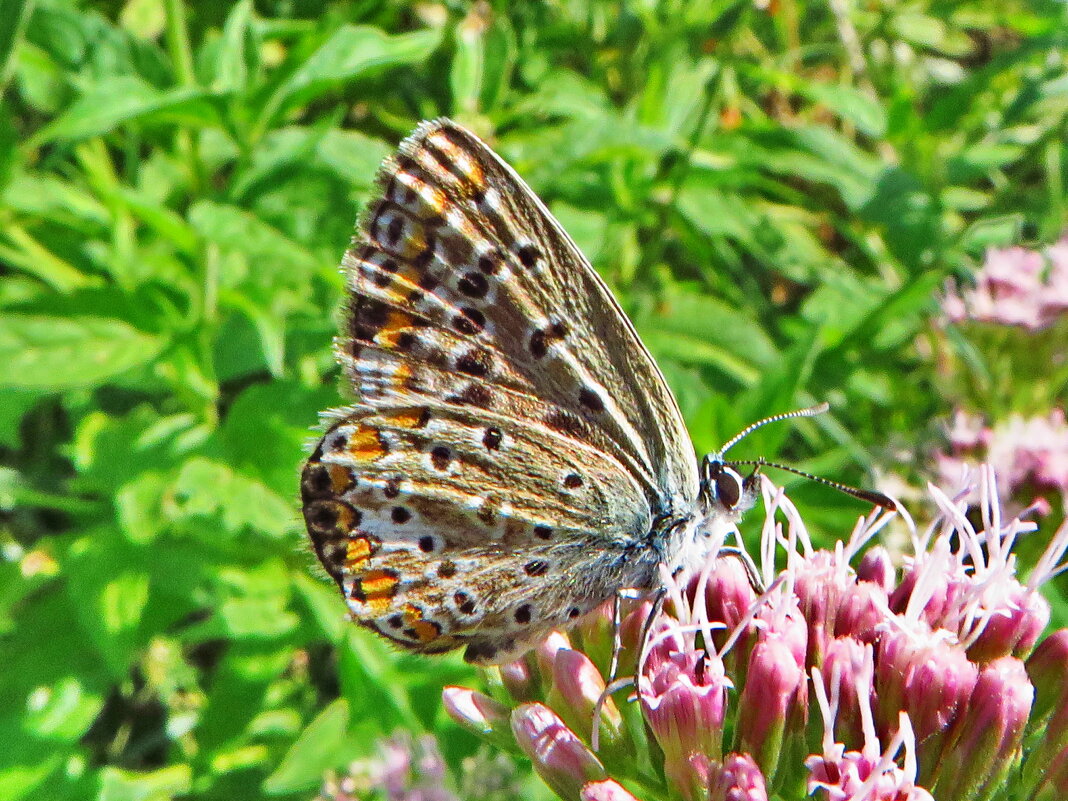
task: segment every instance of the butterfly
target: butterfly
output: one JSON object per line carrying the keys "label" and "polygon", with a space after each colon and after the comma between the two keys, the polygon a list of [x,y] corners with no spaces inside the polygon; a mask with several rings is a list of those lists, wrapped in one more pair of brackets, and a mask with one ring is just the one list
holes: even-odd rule
{"label": "butterfly", "polygon": [[529,186],[476,135],[446,118],[422,123],[384,163],[343,265],[349,294],[343,331],[336,341],[336,354],[356,398],[352,406],[327,413],[327,429],[304,467],[301,484],[304,518],[317,558],[338,585],[355,621],[409,650],[436,654],[464,647],[466,660],[481,666],[517,659],[554,628],[566,627],[625,588],[656,589],[662,564],[672,569],[704,559],[757,497],[755,474],[744,479],[717,453],[698,463],[676,401],[652,357],[601,278]]}

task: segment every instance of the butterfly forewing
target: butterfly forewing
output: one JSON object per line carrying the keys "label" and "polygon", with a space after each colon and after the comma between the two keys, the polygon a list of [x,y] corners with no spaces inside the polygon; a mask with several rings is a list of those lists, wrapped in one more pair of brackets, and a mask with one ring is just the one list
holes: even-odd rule
{"label": "butterfly forewing", "polygon": [[697,491],[697,469],[677,406],[655,364],[596,273],[529,188],[480,140],[452,122],[424,123],[385,165],[345,264],[350,294],[347,326],[338,341],[338,354],[356,395],[356,406],[337,415],[304,471],[305,516],[318,556],[341,586],[356,619],[408,647],[432,653],[467,644],[469,660],[496,663],[523,651],[551,626],[563,625],[625,585],[650,579],[657,559],[646,542],[654,519],[692,504]]}

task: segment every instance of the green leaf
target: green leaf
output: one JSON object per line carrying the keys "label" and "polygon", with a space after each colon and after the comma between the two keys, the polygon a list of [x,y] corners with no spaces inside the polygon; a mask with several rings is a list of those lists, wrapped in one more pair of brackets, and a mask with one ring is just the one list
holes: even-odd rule
{"label": "green leaf", "polygon": [[887,126],[887,114],[877,98],[868,93],[848,85],[798,82],[798,91],[813,101],[828,107],[840,117],[856,126],[859,131],[871,137],[880,137],[886,134]]}
{"label": "green leaf", "polygon": [[332,129],[319,142],[316,152],[317,158],[334,171],[344,180],[354,187],[365,189],[370,189],[378,167],[390,152],[391,148],[384,142],[356,131]]}
{"label": "green leaf", "polygon": [[223,91],[229,90],[240,91],[245,89],[248,83],[250,68],[256,57],[256,48],[259,44],[255,39],[251,23],[254,10],[252,0],[241,0],[233,5],[224,25],[215,67],[216,78],[213,84],[214,88]]}
{"label": "green leaf", "polygon": [[286,108],[307,102],[322,93],[343,82],[366,77],[394,67],[422,62],[438,47],[442,30],[431,29],[402,34],[390,35],[375,27],[346,25],[340,28],[291,75],[276,91],[266,104],[262,119],[265,124]]}
{"label": "green leaf", "polygon": [[49,687],[39,686],[30,702],[24,722],[26,730],[36,737],[61,742],[75,742],[90,726],[103,705],[102,699],[91,693],[87,693],[82,683],[72,676],[66,676]]}
{"label": "green leaf", "polygon": [[50,391],[98,385],[128,370],[151,362],[161,351],[163,343],[159,338],[147,335],[118,320],[93,317],[74,317],[66,318],[28,315],[9,315],[0,319],[0,363],[5,366],[0,372],[0,386],[28,388]]}
{"label": "green leaf", "polygon": [[1,0],[0,5],[0,94],[6,86],[12,70],[12,66],[16,50],[23,36],[26,25],[29,20],[34,4],[33,0]]}
{"label": "green leaf", "polygon": [[760,227],[757,211],[738,194],[717,190],[696,175],[679,194],[678,209],[692,224],[708,236],[715,237],[728,237],[751,245],[755,244],[754,232]]}
{"label": "green leaf", "polygon": [[319,261],[311,252],[256,215],[244,209],[201,199],[190,208],[188,218],[193,227],[208,240],[242,255],[250,262],[254,262],[254,279],[260,282],[280,274],[295,275],[307,275],[319,268]]}
{"label": "green leaf", "polygon": [[[776,363],[763,371],[759,382],[750,387],[735,403],[735,408],[741,410],[743,422],[755,420],[768,413],[776,413],[797,408],[812,373],[812,368],[820,347],[819,330],[813,327],[802,331],[790,349],[784,353]],[[776,453],[779,445],[789,435],[789,426],[767,426],[752,433],[747,439],[747,446],[753,453]]]}
{"label": "green leaf", "polygon": [[321,711],[288,750],[275,770],[265,781],[263,786],[267,793],[274,795],[303,791],[319,786],[326,771],[335,767],[346,759],[347,730],[349,725],[349,707],[345,699],[338,699]]}
{"label": "green leaf", "polygon": [[223,599],[218,608],[217,620],[221,623],[227,639],[231,641],[245,640],[264,641],[278,640],[294,630],[301,622],[289,608],[291,594],[285,564],[279,559],[270,559],[251,567],[221,570],[217,578]]}
{"label": "green leaf", "polygon": [[485,74],[486,48],[485,36],[487,23],[480,12],[479,8],[475,5],[464,20],[457,26],[455,35],[456,41],[449,78],[454,109],[458,112],[469,115],[477,112]]}
{"label": "green leaf", "polygon": [[58,222],[63,225],[78,228],[105,228],[112,220],[108,209],[83,187],[54,173],[17,171],[6,186],[0,199],[10,209],[35,218]]}
{"label": "green leaf", "polygon": [[93,84],[64,112],[31,139],[31,145],[38,146],[55,141],[75,141],[109,133],[122,124],[166,114],[169,120],[179,120],[185,125],[196,127],[218,123],[218,118],[213,106],[208,100],[210,94],[203,89],[183,88],[162,91],[133,76],[118,76]]}
{"label": "green leaf", "polygon": [[185,464],[174,481],[173,490],[174,515],[190,518],[208,517],[221,519],[225,533],[240,534],[248,529],[274,537],[281,537],[289,530],[293,518],[291,505],[259,482],[235,471],[228,465],[197,456]]}
{"label": "green leaf", "polygon": [[99,615],[105,631],[108,635],[115,637],[136,629],[148,600],[149,587],[147,574],[141,572],[123,571],[106,581],[103,585],[99,601]]}
{"label": "green leaf", "polygon": [[167,517],[162,507],[162,501],[170,487],[170,477],[153,471],[145,471],[133,481],[120,488],[114,499],[118,521],[130,540],[139,544],[145,544],[152,541],[167,525]]}
{"label": "green leaf", "polygon": [[97,801],[169,801],[174,798],[187,796],[192,789],[193,775],[191,767],[181,763],[147,772],[131,771],[105,766],[101,772],[101,784]]}
{"label": "green leaf", "polygon": [[[0,796],[8,801],[20,801],[40,785],[63,761],[62,755],[58,753],[49,754],[41,753],[37,759],[23,763],[7,764],[0,763]],[[22,731],[12,732],[12,736],[22,735]],[[4,734],[3,726],[0,726],[0,734]]]}
{"label": "green leaf", "polygon": [[1019,242],[1026,220],[1023,214],[1016,213],[986,217],[973,222],[964,233],[961,240],[961,245],[966,251],[980,252],[989,247],[1005,247]]}
{"label": "green leaf", "polygon": [[322,387],[312,391],[295,381],[277,381],[270,384],[255,384],[233,399],[229,413],[218,433],[218,440],[224,449],[228,464],[260,479],[283,498],[294,492],[295,481],[307,452],[308,440],[318,419],[318,412],[339,401],[334,387]]}
{"label": "green leaf", "polygon": [[0,446],[17,449],[19,445],[20,426],[22,419],[40,399],[38,393],[29,390],[9,388],[0,388]]}

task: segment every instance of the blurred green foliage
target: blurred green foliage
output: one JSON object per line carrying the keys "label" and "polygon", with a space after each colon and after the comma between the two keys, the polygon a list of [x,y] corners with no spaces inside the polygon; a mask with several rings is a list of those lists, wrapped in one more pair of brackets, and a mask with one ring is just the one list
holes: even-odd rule
{"label": "blurred green foliage", "polygon": [[[421,119],[447,113],[483,135],[546,200],[614,289],[675,388],[701,453],[760,416],[827,398],[834,412],[821,419],[761,430],[738,455],[780,455],[823,475],[866,484],[868,467],[909,475],[955,401],[923,347],[938,289],[949,274],[966,275],[989,245],[1056,238],[1066,221],[1068,70],[1065,4],[1054,0],[959,2],[944,0],[773,0],[492,2],[108,0],[5,0],[0,6],[0,660],[0,798],[103,799],[310,797],[326,771],[372,751],[374,741],[398,727],[438,733],[454,769],[477,745],[442,716],[437,698],[442,684],[479,680],[456,659],[401,656],[343,621],[341,602],[305,553],[296,497],[298,470],[319,411],[340,403],[330,345],[343,282],[336,268],[379,161]],[[810,523],[826,536],[845,534],[861,508],[816,486],[795,486]],[[1016,375],[1032,395],[1042,375]]]}

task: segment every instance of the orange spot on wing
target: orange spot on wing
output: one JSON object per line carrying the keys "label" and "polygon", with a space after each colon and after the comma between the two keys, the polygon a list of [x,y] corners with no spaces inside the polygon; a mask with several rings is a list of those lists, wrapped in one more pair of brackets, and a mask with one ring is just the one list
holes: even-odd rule
{"label": "orange spot on wing", "polygon": [[428,247],[428,240],[422,224],[413,221],[409,226],[407,236],[394,247],[394,251],[399,253],[403,257],[407,259],[413,259],[423,252]]}
{"label": "orange spot on wing", "polygon": [[429,416],[428,410],[422,406],[417,408],[403,409],[390,413],[387,418],[391,425],[395,425],[398,429],[409,430],[421,428],[428,422]]}
{"label": "orange spot on wing", "polygon": [[435,623],[431,621],[419,620],[410,624],[410,628],[414,630],[417,638],[421,643],[428,643],[438,638],[440,631],[440,627]]}
{"label": "orange spot on wing", "polygon": [[412,327],[414,321],[412,315],[403,311],[397,310],[391,310],[388,315],[386,320],[379,332],[379,335],[386,334],[395,334]]}
{"label": "orange spot on wing", "polygon": [[[394,310],[389,313],[381,329],[376,333],[375,342],[385,347],[395,347],[401,334],[410,330],[414,325],[414,319],[410,314]],[[408,288],[402,285],[399,292],[394,293],[399,300],[407,294]]]}
{"label": "orange spot on wing", "polygon": [[353,483],[353,477],[351,471],[345,466],[338,464],[330,464],[327,468],[331,483],[331,487],[335,495],[340,495],[350,489]]}
{"label": "orange spot on wing", "polygon": [[392,598],[396,593],[399,582],[396,576],[390,571],[378,569],[369,571],[358,581],[358,596],[362,596],[362,600],[370,609],[373,614],[378,614],[388,609]]}
{"label": "orange spot on wing", "polygon": [[422,203],[434,213],[439,215],[449,206],[446,194],[439,189],[428,184],[411,174],[403,171],[398,173],[397,178],[402,184],[416,193],[419,197]]}
{"label": "orange spot on wing", "polygon": [[459,169],[471,183],[469,190],[484,190],[486,185],[484,172],[479,164],[466,152],[450,140],[448,136],[440,132],[429,137],[429,141],[450,160],[453,166]]}
{"label": "orange spot on wing", "polygon": [[348,437],[347,449],[351,456],[358,462],[370,462],[385,456],[388,451],[388,447],[382,439],[379,431],[366,424],[360,423],[354,431]]}
{"label": "orange spot on wing", "polygon": [[481,167],[474,161],[468,159],[469,169],[465,172],[472,183],[477,190],[485,190],[486,184],[484,173]]}
{"label": "orange spot on wing", "polygon": [[346,552],[346,559],[347,565],[351,570],[356,571],[361,570],[367,566],[370,558],[376,550],[375,544],[365,537],[359,537],[349,541]]}
{"label": "orange spot on wing", "polygon": [[412,604],[406,604],[403,610],[404,626],[414,632],[416,640],[424,644],[434,641],[439,637],[441,630],[438,624],[424,619],[422,610]]}
{"label": "orange spot on wing", "polygon": [[343,503],[333,502],[332,507],[336,515],[336,522],[334,528],[335,531],[347,532],[353,528],[355,524],[355,511],[347,504]]}

